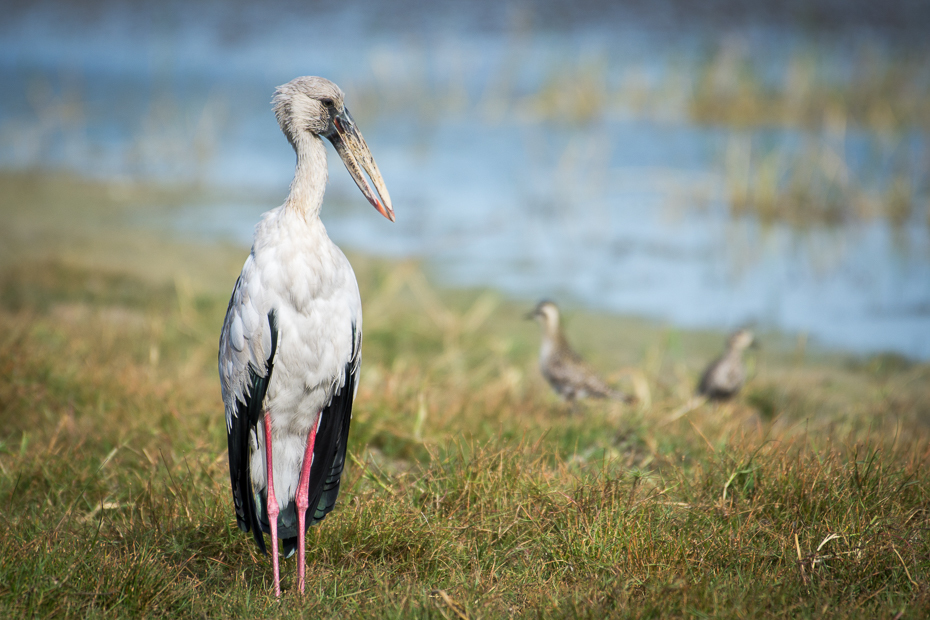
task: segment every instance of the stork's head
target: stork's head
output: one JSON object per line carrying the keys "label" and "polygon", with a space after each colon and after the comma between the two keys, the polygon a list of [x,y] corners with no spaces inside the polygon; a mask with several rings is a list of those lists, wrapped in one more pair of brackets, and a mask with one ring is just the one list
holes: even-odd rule
{"label": "stork's head", "polygon": [[756,343],[753,332],[744,328],[735,332],[729,337],[727,346],[730,350],[739,352],[743,351]]}
{"label": "stork's head", "polygon": [[[307,136],[323,136],[331,141],[359,188],[373,206],[383,215],[393,222],[395,218],[389,194],[376,164],[365,141],[344,104],[344,94],[339,87],[329,80],[314,75],[297,78],[277,88],[273,100],[274,112],[282,130],[295,149],[299,151],[298,144]],[[364,175],[366,172],[377,191],[376,196]]]}
{"label": "stork's head", "polygon": [[527,319],[536,319],[543,325],[544,329],[547,333],[555,333],[559,330],[560,315],[559,310],[555,303],[547,300],[543,300],[537,305],[535,309],[526,316]]}

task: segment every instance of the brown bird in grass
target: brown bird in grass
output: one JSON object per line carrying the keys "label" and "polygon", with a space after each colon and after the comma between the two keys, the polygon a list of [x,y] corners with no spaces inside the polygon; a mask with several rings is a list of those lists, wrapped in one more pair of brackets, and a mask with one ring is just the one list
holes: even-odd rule
{"label": "brown bird in grass", "polygon": [[525,318],[538,320],[543,330],[539,361],[540,369],[543,375],[555,391],[568,402],[588,397],[617,399],[626,402],[633,402],[631,397],[608,386],[582,359],[569,345],[560,326],[560,314],[557,305],[550,301],[543,301]]}
{"label": "brown bird in grass", "polygon": [[702,375],[698,387],[698,393],[714,400],[725,400],[731,398],[741,389],[746,377],[742,356],[744,351],[755,344],[754,334],[746,329],[739,329],[728,338],[726,350],[720,357],[711,362]]}

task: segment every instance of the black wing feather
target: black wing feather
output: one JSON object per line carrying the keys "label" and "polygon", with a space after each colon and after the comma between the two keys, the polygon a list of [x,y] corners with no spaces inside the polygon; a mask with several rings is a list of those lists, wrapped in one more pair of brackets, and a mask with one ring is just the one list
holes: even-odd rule
{"label": "black wing feather", "polygon": [[267,553],[260,523],[261,516],[255,503],[255,496],[252,489],[250,468],[251,464],[249,438],[254,432],[263,415],[263,403],[273,371],[273,365],[278,339],[278,326],[275,312],[273,308],[268,314],[268,318],[271,336],[271,350],[265,365],[265,373],[262,377],[250,362],[249,367],[249,389],[244,401],[237,401],[237,414],[233,419],[228,435],[228,445],[231,482],[238,526],[243,531],[251,531],[257,545],[262,552]]}
{"label": "black wing feather", "polygon": [[334,396],[328,408],[336,435],[330,449],[331,460],[320,469],[327,473],[318,497],[311,496],[309,506],[316,509],[309,521],[311,525],[320,521],[334,508],[338,496],[342,474],[345,463],[348,437],[350,428],[352,409],[360,365],[360,349],[361,339],[353,322],[352,328],[353,336],[353,351],[350,360],[345,367],[345,380],[342,390]]}
{"label": "black wing feather", "polygon": [[314,503],[314,497],[310,497],[310,506],[316,508],[311,520],[311,524],[319,522],[334,508],[339,491],[341,478],[345,463],[348,437],[351,420],[351,413],[358,371],[347,364],[346,369],[346,382],[341,392],[335,396],[329,408],[329,412],[333,419],[333,425],[336,433],[330,466],[325,470],[328,474],[323,482],[319,497]]}

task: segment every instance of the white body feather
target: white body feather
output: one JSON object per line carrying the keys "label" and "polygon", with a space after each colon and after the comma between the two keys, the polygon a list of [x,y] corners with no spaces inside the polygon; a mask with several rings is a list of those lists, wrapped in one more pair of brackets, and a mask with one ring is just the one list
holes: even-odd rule
{"label": "white body feather", "polygon": [[[318,414],[344,384],[346,366],[360,349],[362,326],[361,301],[354,272],[343,252],[330,240],[318,214],[326,179],[324,144],[314,136],[298,152],[313,161],[300,161],[287,203],[266,213],[256,228],[253,245],[234,290],[220,342],[219,367],[228,431],[237,412],[236,400],[243,400],[248,390],[249,364],[262,375],[271,345],[268,312],[275,309],[279,332],[273,372],[263,406],[271,415],[275,495],[282,510],[294,499],[310,425],[319,423]],[[265,489],[264,434],[261,423],[251,438],[251,480],[255,492]]]}

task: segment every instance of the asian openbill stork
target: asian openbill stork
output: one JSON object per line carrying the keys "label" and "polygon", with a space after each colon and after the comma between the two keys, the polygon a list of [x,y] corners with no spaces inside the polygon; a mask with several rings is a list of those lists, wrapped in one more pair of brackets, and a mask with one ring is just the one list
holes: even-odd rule
{"label": "asian openbill stork", "polygon": [[[305,588],[305,534],[308,527],[322,520],[335,506],[345,459],[352,406],[358,384],[362,335],[361,302],[355,275],[344,253],[329,239],[319,216],[328,175],[324,136],[331,142],[363,194],[384,217],[395,220],[390,197],[367,145],[344,104],[344,93],[334,83],[319,77],[299,77],[277,89],[272,103],[279,125],[297,154],[296,172],[284,205],[265,213],[255,230],[253,245],[234,288],[220,337],[218,362],[227,427],[230,475],[238,527],[253,534],[258,547],[266,553],[263,532],[270,533],[275,592],[280,597],[278,542],[281,538],[286,558],[297,551],[299,592]],[[378,194],[373,192],[362,171],[368,175]]]}

